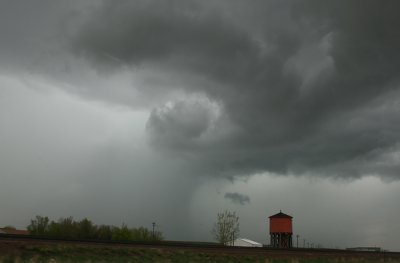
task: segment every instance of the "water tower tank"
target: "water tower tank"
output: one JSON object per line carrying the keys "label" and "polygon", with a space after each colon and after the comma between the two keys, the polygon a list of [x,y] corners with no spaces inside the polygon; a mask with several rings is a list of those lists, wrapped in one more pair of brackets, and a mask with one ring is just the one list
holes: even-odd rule
{"label": "water tower tank", "polygon": [[292,246],[292,233],[293,235],[292,226],[292,216],[285,214],[280,211],[280,212],[276,214],[269,217],[270,225],[270,235],[271,241],[270,243],[272,247],[283,248],[291,248]]}

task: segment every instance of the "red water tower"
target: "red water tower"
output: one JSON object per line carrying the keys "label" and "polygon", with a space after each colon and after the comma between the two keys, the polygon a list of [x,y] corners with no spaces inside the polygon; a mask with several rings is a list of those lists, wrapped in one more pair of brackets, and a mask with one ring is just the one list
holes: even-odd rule
{"label": "red water tower", "polygon": [[270,223],[270,244],[272,247],[279,248],[291,248],[292,246],[292,233],[293,235],[292,226],[292,219],[293,217],[283,213],[280,210],[280,212],[276,214],[269,217]]}

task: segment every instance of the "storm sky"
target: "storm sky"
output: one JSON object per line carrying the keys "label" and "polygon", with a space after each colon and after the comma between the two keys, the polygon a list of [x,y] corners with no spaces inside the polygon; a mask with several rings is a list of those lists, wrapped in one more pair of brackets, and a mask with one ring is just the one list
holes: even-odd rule
{"label": "storm sky", "polygon": [[34,216],[89,218],[98,224],[107,224],[151,227],[153,221],[168,240],[212,241],[211,230],[217,213],[226,210],[236,211],[240,218],[241,230],[240,236],[269,244],[267,217],[281,211],[294,216],[294,233],[300,235],[299,245],[306,243],[328,247],[375,246],[400,251],[397,240],[400,235],[400,177],[400,31],[399,0],[357,0],[320,1],[316,0],[223,0],[211,1],[189,0],[81,0],[65,1],[43,0],[0,0],[0,226],[11,225],[24,228]]}

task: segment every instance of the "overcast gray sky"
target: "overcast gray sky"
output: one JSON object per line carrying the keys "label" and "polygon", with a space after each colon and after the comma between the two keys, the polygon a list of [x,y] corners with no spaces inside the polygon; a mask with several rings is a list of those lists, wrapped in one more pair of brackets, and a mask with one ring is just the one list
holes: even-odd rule
{"label": "overcast gray sky", "polygon": [[35,215],[45,215],[55,219],[68,216],[87,217],[97,223],[149,227],[154,220],[167,239],[210,241],[212,226],[218,212],[227,209],[240,215],[241,236],[265,243],[269,243],[267,218],[281,209],[294,217],[294,230],[300,240],[329,247],[376,246],[399,251],[400,173],[400,31],[399,0],[357,0],[322,1],[316,0],[250,0],[197,1],[193,0],[83,0],[65,1],[43,0],[0,0],[0,225],[26,226]]}

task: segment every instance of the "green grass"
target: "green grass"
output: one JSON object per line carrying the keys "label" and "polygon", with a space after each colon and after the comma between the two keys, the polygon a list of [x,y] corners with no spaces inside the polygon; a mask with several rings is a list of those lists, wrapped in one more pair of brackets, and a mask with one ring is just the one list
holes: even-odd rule
{"label": "green grass", "polygon": [[356,262],[371,263],[377,261],[370,261],[362,259],[354,259],[349,261],[341,258],[327,259],[320,259],[316,258],[312,259],[288,259],[266,258],[268,257],[260,255],[239,255],[197,252],[181,250],[174,250],[146,249],[123,247],[89,246],[59,245],[29,245],[21,247],[18,251],[14,251],[8,255],[4,254],[0,254],[0,263],[9,263],[14,262],[23,263],[27,262],[32,263],[71,263],[80,262],[84,263],[105,262],[159,263],[345,263]]}

